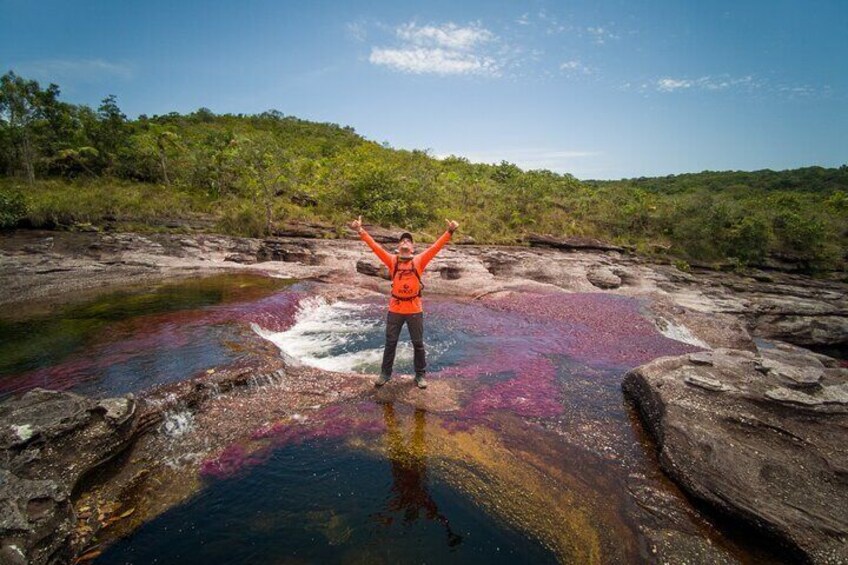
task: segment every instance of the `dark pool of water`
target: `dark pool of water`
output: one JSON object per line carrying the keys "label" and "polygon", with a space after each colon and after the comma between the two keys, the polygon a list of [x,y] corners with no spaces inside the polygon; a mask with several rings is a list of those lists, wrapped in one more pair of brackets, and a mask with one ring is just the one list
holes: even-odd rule
{"label": "dark pool of water", "polygon": [[275,450],[265,463],[233,478],[214,481],[188,502],[147,523],[129,538],[117,542],[98,559],[98,564],[149,563],[281,563],[285,562],[356,563],[554,563],[556,558],[537,542],[497,522],[428,470],[427,457],[407,451],[391,451],[385,459],[370,456],[331,441],[312,441]]}

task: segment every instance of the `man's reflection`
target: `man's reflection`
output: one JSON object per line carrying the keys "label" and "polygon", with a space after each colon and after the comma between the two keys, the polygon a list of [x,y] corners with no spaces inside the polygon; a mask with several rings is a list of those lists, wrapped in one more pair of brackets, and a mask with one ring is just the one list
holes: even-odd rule
{"label": "man's reflection", "polygon": [[426,412],[421,409],[416,409],[413,416],[413,430],[409,443],[405,442],[403,435],[397,423],[393,403],[383,403],[384,420],[387,430],[387,453],[391,464],[393,481],[392,490],[393,496],[388,502],[385,514],[381,513],[377,515],[377,520],[388,526],[393,520],[392,513],[403,512],[404,524],[410,524],[418,519],[422,511],[426,519],[436,521],[443,525],[446,531],[448,544],[451,548],[462,543],[462,537],[451,530],[449,520],[439,512],[436,504],[428,490],[425,434]]}

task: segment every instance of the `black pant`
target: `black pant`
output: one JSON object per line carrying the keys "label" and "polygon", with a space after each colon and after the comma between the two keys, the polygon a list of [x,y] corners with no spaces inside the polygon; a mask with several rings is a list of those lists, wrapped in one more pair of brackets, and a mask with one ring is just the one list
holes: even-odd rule
{"label": "black pant", "polygon": [[389,312],[387,317],[386,332],[386,340],[381,371],[382,375],[391,376],[399,337],[403,324],[407,324],[414,351],[414,366],[416,376],[424,376],[426,364],[423,336],[423,313],[407,314],[401,314]]}

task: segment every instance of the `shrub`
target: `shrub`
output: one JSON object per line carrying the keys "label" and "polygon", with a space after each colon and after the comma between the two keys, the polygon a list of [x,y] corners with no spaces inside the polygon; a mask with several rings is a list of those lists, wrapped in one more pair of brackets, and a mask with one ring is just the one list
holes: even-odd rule
{"label": "shrub", "polygon": [[0,229],[7,229],[14,228],[18,223],[22,219],[27,215],[27,204],[22,194],[18,192],[0,192]]}

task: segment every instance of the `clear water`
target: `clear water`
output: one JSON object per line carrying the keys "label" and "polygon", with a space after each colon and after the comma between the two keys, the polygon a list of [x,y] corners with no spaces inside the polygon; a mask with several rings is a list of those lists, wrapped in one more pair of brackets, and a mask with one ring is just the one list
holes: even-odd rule
{"label": "clear water", "polygon": [[253,275],[227,275],[192,280],[129,288],[103,294],[76,304],[53,307],[48,312],[33,316],[20,315],[28,306],[20,305],[15,313],[0,318],[0,398],[37,387],[59,390],[71,390],[89,395],[108,396],[138,391],[189,377],[204,370],[237,359],[243,352],[232,345],[240,343],[252,320],[270,321],[261,316],[263,309],[274,308],[285,304],[264,304],[279,290],[290,285],[289,281]]}
{"label": "clear water", "polygon": [[394,452],[384,459],[353,450],[335,441],[314,441],[275,450],[267,461],[236,477],[215,481],[189,501],[141,527],[134,535],[115,544],[96,561],[103,564],[146,563],[206,564],[220,562],[244,564],[303,562],[317,563],[556,563],[554,556],[535,541],[496,522],[428,468],[427,458]]}

